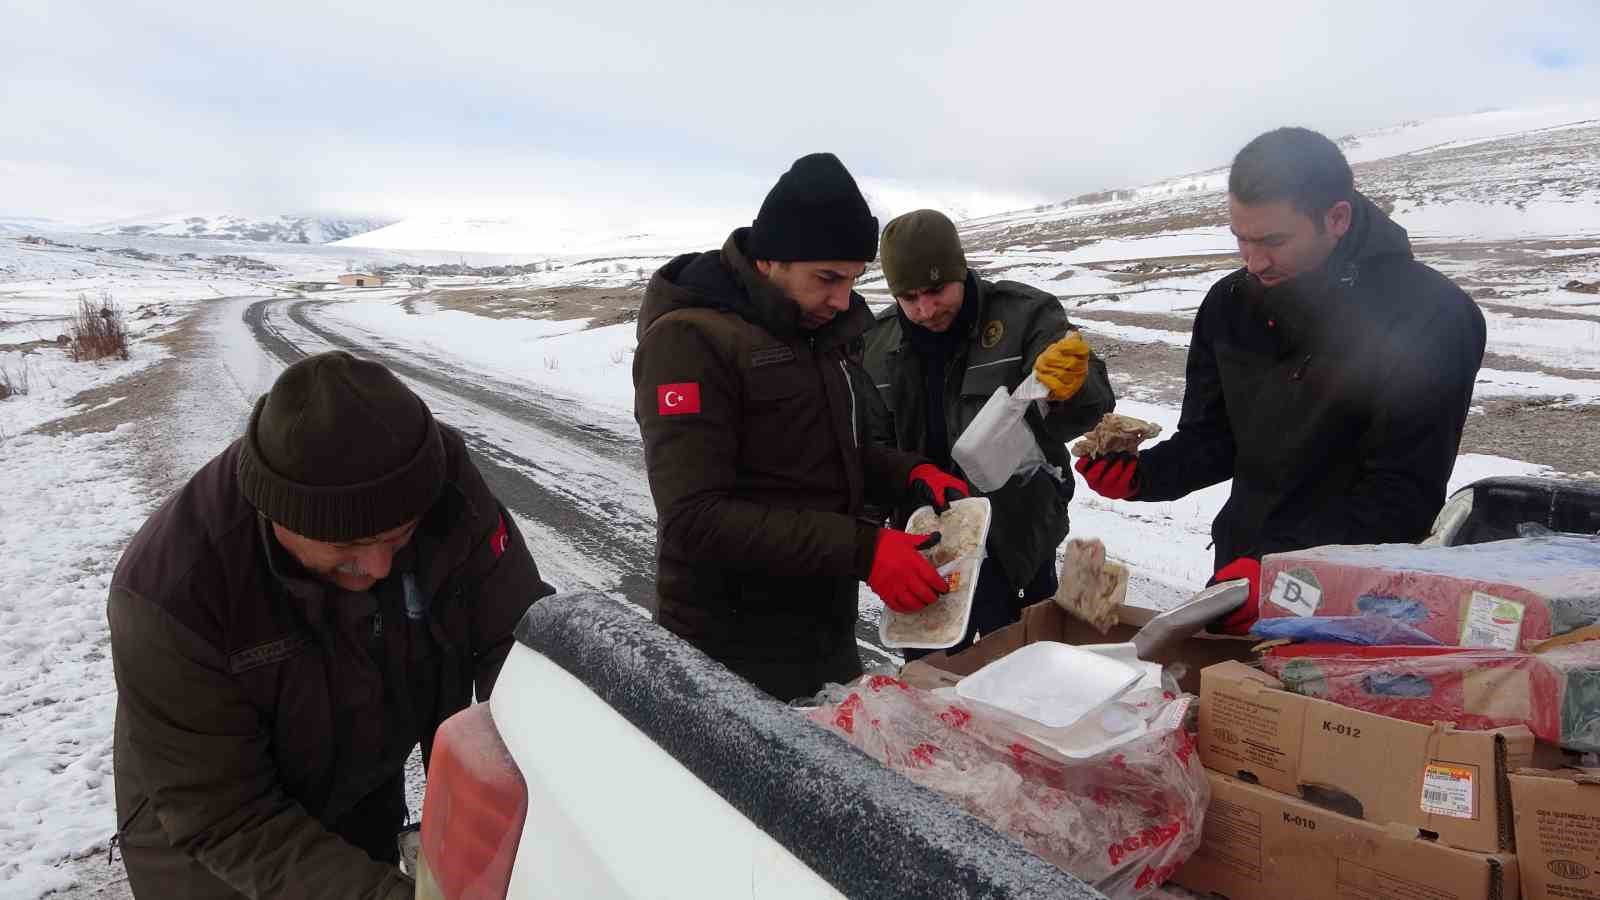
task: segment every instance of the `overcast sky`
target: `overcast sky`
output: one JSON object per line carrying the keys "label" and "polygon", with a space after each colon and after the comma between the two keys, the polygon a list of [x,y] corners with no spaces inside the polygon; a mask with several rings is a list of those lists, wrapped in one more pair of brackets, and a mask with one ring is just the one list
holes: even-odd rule
{"label": "overcast sky", "polygon": [[166,210],[266,212],[333,211],[392,215],[533,208],[631,212],[753,208],[776,175],[801,153],[832,149],[863,180],[940,191],[982,191],[1045,201],[1211,167],[1260,130],[1293,122],[1338,135],[1416,118],[1600,96],[1600,0],[1468,0],[1241,2],[984,3],[763,0],[718,4],[572,0],[557,4],[341,0],[252,2],[0,0],[0,216],[108,217]]}

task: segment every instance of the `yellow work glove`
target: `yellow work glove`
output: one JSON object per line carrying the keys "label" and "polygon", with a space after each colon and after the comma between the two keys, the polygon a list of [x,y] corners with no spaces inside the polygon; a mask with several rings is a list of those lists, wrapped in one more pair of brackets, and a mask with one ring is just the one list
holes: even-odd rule
{"label": "yellow work glove", "polygon": [[1037,378],[1049,391],[1049,399],[1057,401],[1069,400],[1080,390],[1088,373],[1089,366],[1090,348],[1079,332],[1074,330],[1041,352],[1034,365],[1034,371]]}

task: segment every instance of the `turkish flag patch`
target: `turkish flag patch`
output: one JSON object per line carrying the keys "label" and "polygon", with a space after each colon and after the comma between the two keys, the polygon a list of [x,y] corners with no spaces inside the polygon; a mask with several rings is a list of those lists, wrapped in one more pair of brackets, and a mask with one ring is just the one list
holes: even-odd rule
{"label": "turkish flag patch", "polygon": [[658,414],[662,416],[697,414],[701,412],[700,385],[696,382],[659,385],[657,390],[658,402]]}
{"label": "turkish flag patch", "polygon": [[490,548],[496,558],[503,556],[508,546],[509,536],[503,513],[499,518],[497,527],[490,539]]}

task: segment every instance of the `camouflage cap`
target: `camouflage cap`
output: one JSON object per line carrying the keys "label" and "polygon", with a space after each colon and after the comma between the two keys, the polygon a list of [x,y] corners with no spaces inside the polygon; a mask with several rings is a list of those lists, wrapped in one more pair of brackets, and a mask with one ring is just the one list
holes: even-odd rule
{"label": "camouflage cap", "polygon": [[960,239],[955,226],[949,218],[936,210],[924,209],[902,215],[889,222],[883,233],[880,244],[881,266],[891,293],[897,295],[965,279],[968,269]]}

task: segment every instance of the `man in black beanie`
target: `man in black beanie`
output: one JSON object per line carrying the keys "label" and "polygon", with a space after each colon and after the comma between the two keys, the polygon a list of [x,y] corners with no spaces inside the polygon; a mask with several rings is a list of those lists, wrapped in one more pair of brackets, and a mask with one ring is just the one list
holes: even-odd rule
{"label": "man in black beanie", "polygon": [[853,351],[873,317],[853,285],[877,252],[877,223],[848,170],[830,153],[799,158],[768,194],[752,227],[734,230],[720,251],[680,255],[653,275],[640,312],[634,371],[636,407],[658,519],[657,621],[780,700],[811,696],[827,682],[850,682],[862,673],[856,642],[859,583],[864,580],[893,608],[911,612],[932,602],[948,586],[919,551],[929,540],[881,527],[863,517],[867,502],[887,507],[908,501],[915,491],[941,500],[966,494],[966,485],[914,455],[871,444],[866,417],[873,390]]}
{"label": "man in black beanie", "polygon": [[434,420],[426,404],[381,365],[331,351],[289,366],[255,406],[246,434],[206,465],[149,519],[127,548],[113,577],[108,605],[117,698],[114,756],[119,841],[136,897],[248,898],[325,896],[410,899],[414,886],[397,869],[396,832],[405,824],[404,766],[419,741],[427,764],[436,727],[449,715],[490,694],[518,621],[531,603],[550,592],[509,513],[493,497],[456,432]]}

